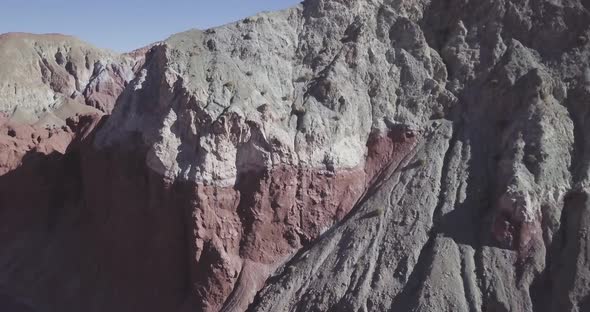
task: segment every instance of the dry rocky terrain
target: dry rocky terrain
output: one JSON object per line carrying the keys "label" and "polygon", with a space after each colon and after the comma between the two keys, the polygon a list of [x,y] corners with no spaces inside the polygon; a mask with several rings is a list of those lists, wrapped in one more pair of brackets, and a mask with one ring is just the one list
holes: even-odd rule
{"label": "dry rocky terrain", "polygon": [[289,10],[261,14],[217,28],[182,32],[154,45],[125,54],[99,49],[65,35],[0,34],[0,308],[35,312],[290,311],[489,311],[590,311],[590,138],[585,118],[590,114],[590,0],[440,0],[308,0]]}

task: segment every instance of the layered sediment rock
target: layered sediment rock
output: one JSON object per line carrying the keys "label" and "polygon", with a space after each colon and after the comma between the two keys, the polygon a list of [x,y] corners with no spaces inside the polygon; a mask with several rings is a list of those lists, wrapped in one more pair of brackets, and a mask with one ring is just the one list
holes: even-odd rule
{"label": "layered sediment rock", "polygon": [[[0,290],[39,311],[583,311],[590,309],[587,262],[588,161],[585,118],[590,96],[590,13],[586,2],[408,1],[358,1],[310,0],[292,9],[259,15],[215,29],[183,32],[149,48],[122,56],[87,50],[79,42],[61,37],[26,40],[20,35],[3,35],[1,51],[15,52],[14,44],[35,48],[34,64],[12,62],[34,73],[26,80],[27,97],[4,91],[0,104],[5,114],[0,121],[0,204],[1,212]],[[77,70],[81,55],[99,65],[90,72]],[[0,72],[4,84],[23,80]],[[68,98],[57,105],[43,96]]]}
{"label": "layered sediment rock", "polygon": [[0,112],[6,113],[23,123],[32,124],[36,123],[53,124],[53,112],[65,104],[73,103],[91,106],[108,114],[113,108],[116,100],[128,81],[134,78],[134,66],[143,59],[142,54],[119,55],[113,52],[95,48],[73,37],[58,34],[38,35],[22,33],[9,33],[0,35],[0,56],[2,69],[0,73]]}
{"label": "layered sediment rock", "polygon": [[[569,206],[585,207],[587,189],[585,163],[583,107],[588,100],[587,83],[590,14],[581,2],[470,2],[448,1],[427,3],[395,2],[390,3],[360,2],[344,4],[333,1],[317,1],[320,19],[333,19],[332,11],[345,13],[351,23],[361,7],[368,12],[363,24],[370,38],[385,28],[389,35],[382,40],[392,45],[389,54],[396,60],[424,61],[427,51],[443,60],[446,72],[441,83],[457,99],[436,128],[432,122],[420,125],[428,133],[421,141],[416,157],[426,160],[423,166],[409,170],[399,166],[373,197],[359,206],[348,219],[285,265],[260,293],[251,311],[287,311],[294,310],[343,311],[586,311],[590,289],[585,283],[588,278],[579,258],[585,253],[584,217]],[[362,217],[378,207],[384,210],[383,216],[368,219]],[[572,214],[579,216],[572,226]]]}

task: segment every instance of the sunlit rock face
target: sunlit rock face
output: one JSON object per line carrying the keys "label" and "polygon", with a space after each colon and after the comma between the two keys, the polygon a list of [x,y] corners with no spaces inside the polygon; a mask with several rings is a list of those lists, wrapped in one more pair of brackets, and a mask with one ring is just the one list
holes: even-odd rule
{"label": "sunlit rock face", "polygon": [[179,33],[160,43],[123,55],[94,48],[68,36],[0,35],[0,137],[0,290],[7,305],[18,302],[35,311],[564,311],[590,310],[590,272],[587,264],[589,159],[585,120],[590,102],[590,14],[588,1],[453,1],[309,0],[291,9],[258,15],[214,29]]}

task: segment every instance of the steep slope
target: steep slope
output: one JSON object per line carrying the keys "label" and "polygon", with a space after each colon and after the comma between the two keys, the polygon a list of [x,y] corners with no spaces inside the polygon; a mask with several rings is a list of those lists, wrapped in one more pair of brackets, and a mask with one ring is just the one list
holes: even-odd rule
{"label": "steep slope", "polygon": [[[414,63],[424,62],[424,46],[444,60],[448,74],[441,83],[458,98],[445,120],[420,125],[429,133],[420,138],[413,160],[425,160],[417,167],[399,165],[380,181],[373,196],[367,196],[347,219],[327,233],[315,244],[300,252],[271,279],[250,310],[255,311],[588,311],[590,305],[587,244],[588,176],[585,117],[590,98],[589,35],[590,16],[587,5],[579,2],[543,1],[512,2],[482,1],[444,1],[428,3],[394,2],[389,3],[361,2],[345,4],[334,1],[318,1],[319,20],[334,20],[333,14],[347,12],[350,22],[359,11],[364,12],[365,35],[374,39],[384,27],[390,35],[382,39],[392,45],[388,53],[395,60],[411,59]],[[400,81],[414,82],[402,76]]]}
{"label": "steep slope", "polygon": [[179,196],[195,202],[185,207],[193,218],[193,242],[187,253],[190,261],[191,283],[197,308],[208,311],[227,310],[243,310],[271,271],[295,250],[315,239],[324,230],[347,214],[372,180],[384,167],[408,154],[418,134],[414,127],[427,121],[435,112],[442,113],[453,100],[452,94],[432,79],[428,95],[420,92],[425,80],[437,69],[444,75],[444,65],[440,59],[428,60],[428,68],[407,64],[410,75],[415,75],[417,85],[404,88],[414,102],[413,107],[395,106],[397,83],[385,84],[401,72],[382,73],[387,61],[384,56],[373,64],[362,56],[361,44],[372,44],[374,51],[387,49],[369,38],[359,37],[362,26],[360,19],[345,33],[328,37],[333,27],[340,27],[337,18],[322,29],[312,22],[312,10],[300,8],[256,16],[232,25],[204,32],[195,30],[176,35],[152,49],[139,76],[122,95],[113,115],[97,135],[96,147],[103,150],[116,150],[129,145],[145,146],[147,166],[168,181],[185,181],[188,185]]}
{"label": "steep slope", "polygon": [[79,154],[86,140],[93,137],[92,132],[104,115],[103,111],[109,112],[128,81],[134,77],[134,70],[144,62],[141,51],[126,57],[95,48],[72,37],[60,35],[36,35],[20,33],[0,34],[0,207],[1,221],[0,240],[2,247],[0,254],[1,277],[0,286],[0,307],[4,310],[22,309],[27,311],[39,309],[43,311],[62,310],[74,300],[85,301],[84,287],[94,287],[88,278],[84,283],[84,272],[91,271],[92,259],[86,257],[83,243],[85,226],[80,220],[84,194],[80,172]]}
{"label": "steep slope", "polygon": [[[1,132],[0,219],[0,288],[10,301],[25,302],[37,311],[374,311],[582,311],[590,309],[588,258],[588,162],[585,118],[590,96],[590,6],[587,1],[362,1],[310,0],[289,10],[263,14],[214,29],[177,34],[150,48],[145,59],[117,55],[136,75],[120,93],[112,92],[97,105],[85,94],[77,98],[108,113],[117,97],[111,117],[94,112],[55,118],[39,113],[54,106],[34,95],[20,102],[9,100]],[[26,88],[33,94],[68,94],[83,74],[72,75],[61,92],[41,79]],[[113,64],[105,80],[126,81]],[[65,124],[61,130],[29,123],[49,123],[61,118]],[[40,57],[52,72],[61,72],[47,57]],[[5,76],[0,83],[19,81],[19,77]],[[58,49],[49,52],[59,66]]]}

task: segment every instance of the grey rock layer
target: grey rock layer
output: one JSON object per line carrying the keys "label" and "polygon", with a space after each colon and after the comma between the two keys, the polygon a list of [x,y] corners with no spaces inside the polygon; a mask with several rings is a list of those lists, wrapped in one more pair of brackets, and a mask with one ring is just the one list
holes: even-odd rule
{"label": "grey rock layer", "polygon": [[[388,66],[379,66],[382,84],[397,86],[398,99],[387,104],[393,112],[417,106],[413,122],[427,133],[415,154],[421,165],[393,168],[372,194],[343,222],[333,228],[312,246],[300,252],[268,281],[249,311],[590,311],[588,260],[588,141],[585,117],[590,100],[590,16],[587,2],[569,1],[450,1],[321,1],[307,2],[302,13],[320,34],[334,33],[343,36],[360,19],[363,26],[355,46],[362,50],[362,41],[372,40],[371,48],[383,46],[379,54],[359,53],[359,58],[367,60],[385,58]],[[440,120],[428,121],[428,107],[443,107],[447,109]],[[438,88],[446,90],[423,102],[414,100],[431,94]],[[402,73],[399,77],[384,76],[396,70]],[[433,60],[440,60],[440,69]],[[330,21],[340,21],[329,27]],[[370,214],[377,209],[383,213]]]}
{"label": "grey rock layer", "polygon": [[[590,1],[584,0],[475,1],[471,0],[358,0],[309,0],[290,10],[263,14],[207,31],[194,30],[178,34],[152,48],[135,76],[122,93],[110,117],[95,136],[94,148],[116,152],[141,140],[147,166],[170,182],[191,182],[218,187],[235,187],[238,176],[279,166],[318,169],[326,173],[364,166],[370,133],[387,133],[388,129],[406,129],[417,136],[418,142],[402,161],[384,169],[349,215],[294,255],[273,273],[247,310],[253,311],[590,311],[589,219],[590,165],[590,125],[586,125],[590,102]],[[21,106],[37,115],[49,104],[45,83]],[[231,302],[247,303],[253,298],[230,298],[223,311],[240,310]],[[267,269],[250,272],[245,280],[259,281]],[[238,283],[236,293],[254,294],[244,283]],[[13,104],[0,102],[3,111],[15,108]],[[223,259],[210,265],[215,269],[224,268]]]}
{"label": "grey rock layer", "polygon": [[[105,129],[99,135],[97,146],[107,146],[124,142],[133,133],[141,133],[145,143],[151,147],[148,157],[149,167],[167,177],[221,185],[233,185],[238,172],[281,165],[302,166],[318,168],[334,167],[344,169],[362,165],[369,135],[373,131],[381,131],[400,123],[409,128],[418,128],[435,115],[441,115],[456,102],[455,96],[445,88],[447,73],[441,57],[423,41],[415,50],[420,59],[416,59],[406,49],[393,50],[387,33],[367,34],[371,11],[355,17],[350,12],[356,10],[364,11],[365,1],[339,12],[338,2],[328,2],[330,16],[315,18],[312,12],[319,3],[309,2],[306,6],[275,13],[262,14],[231,25],[206,31],[194,30],[174,36],[152,50],[144,68],[125,94]],[[237,127],[238,136],[230,136],[231,127]],[[253,145],[247,149],[238,150],[245,143]]]}
{"label": "grey rock layer", "polygon": [[127,90],[106,127],[98,134],[98,147],[125,142],[125,138],[138,131],[149,148],[147,166],[167,177],[217,185],[233,185],[240,172],[281,165],[344,169],[363,163],[369,133],[401,125],[424,133],[412,159],[385,174],[373,193],[346,219],[284,266],[259,294],[251,311],[587,311],[590,298],[586,253],[588,162],[585,118],[590,98],[590,18],[587,1],[352,1],[314,0],[287,11],[259,15],[215,30],[182,32],[153,49],[141,74]]}

